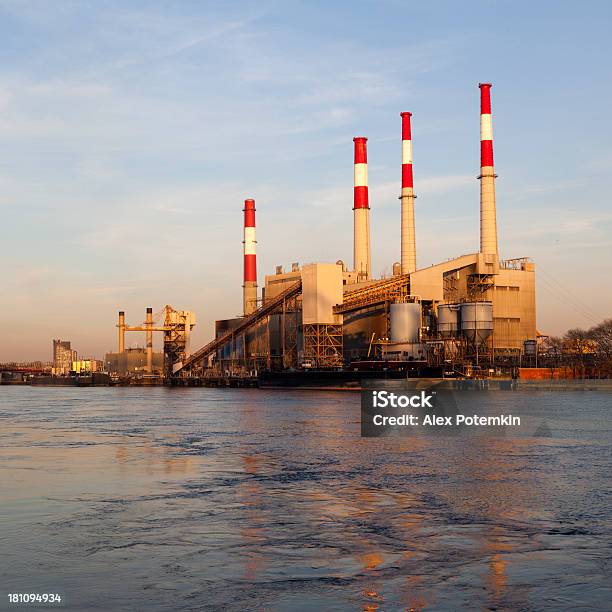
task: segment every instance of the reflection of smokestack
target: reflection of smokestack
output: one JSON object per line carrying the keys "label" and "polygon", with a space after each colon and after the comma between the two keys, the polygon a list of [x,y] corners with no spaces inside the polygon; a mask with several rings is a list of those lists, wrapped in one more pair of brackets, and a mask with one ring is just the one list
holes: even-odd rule
{"label": "reflection of smokestack", "polygon": [[354,144],[354,209],[354,269],[365,279],[369,278],[371,273],[369,207],[368,188],[367,153],[366,137],[354,137]]}
{"label": "reflection of smokestack", "polygon": [[122,354],[125,350],[125,315],[124,311],[119,311],[118,316],[119,340],[119,345],[118,352]]}
{"label": "reflection of smokestack", "polygon": [[480,118],[481,142],[481,172],[479,178],[481,182],[480,187],[480,252],[486,254],[498,254],[496,215],[495,184],[496,175],[494,171],[493,150],[492,123],[490,89],[493,86],[489,83],[480,83],[479,87],[481,92],[481,114]]}
{"label": "reflection of smokestack", "polygon": [[147,361],[146,370],[148,373],[152,373],[153,369],[153,333],[152,329],[153,325],[153,321],[152,308],[147,308],[146,315],[146,321],[145,325],[146,329],[146,357]]}
{"label": "reflection of smokestack", "polygon": [[414,205],[415,197],[413,183],[412,152],[411,127],[411,112],[406,112],[400,113],[402,120],[402,180],[401,203],[401,269],[402,275],[416,271],[416,251]]}
{"label": "reflection of smokestack", "polygon": [[243,308],[245,316],[250,314],[256,310],[257,306],[257,280],[256,257],[256,242],[255,203],[254,199],[246,199],[244,205],[244,238],[243,242],[244,256],[244,273],[243,296]]}

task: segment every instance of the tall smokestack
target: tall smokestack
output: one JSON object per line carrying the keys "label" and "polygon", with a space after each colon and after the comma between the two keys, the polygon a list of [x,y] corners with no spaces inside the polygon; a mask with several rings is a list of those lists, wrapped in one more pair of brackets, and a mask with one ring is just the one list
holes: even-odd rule
{"label": "tall smokestack", "polygon": [[125,315],[124,311],[119,311],[118,316],[118,327],[119,331],[118,336],[119,343],[118,352],[122,354],[125,350]]}
{"label": "tall smokestack", "polygon": [[255,201],[252,199],[246,199],[244,203],[244,238],[243,242],[244,258],[243,310],[246,317],[257,309],[257,279],[256,256],[256,244]]}
{"label": "tall smokestack", "polygon": [[481,102],[480,128],[481,134],[481,156],[480,191],[480,252],[484,254],[498,254],[498,247],[496,217],[495,182],[496,175],[494,171],[491,103],[490,90],[493,84],[480,82]]}
{"label": "tall smokestack", "polygon": [[146,313],[146,321],[145,325],[146,329],[146,358],[147,362],[146,369],[147,373],[152,373],[153,371],[153,322],[152,308],[147,308]]}
{"label": "tall smokestack", "polygon": [[402,119],[402,180],[401,203],[401,274],[407,274],[416,271],[416,249],[414,207],[415,198],[413,180],[411,126],[411,112],[403,112],[399,114]]}
{"label": "tall smokestack", "polygon": [[354,250],[354,268],[362,278],[367,279],[371,276],[370,234],[369,211],[368,182],[366,137],[354,137],[354,144]]}

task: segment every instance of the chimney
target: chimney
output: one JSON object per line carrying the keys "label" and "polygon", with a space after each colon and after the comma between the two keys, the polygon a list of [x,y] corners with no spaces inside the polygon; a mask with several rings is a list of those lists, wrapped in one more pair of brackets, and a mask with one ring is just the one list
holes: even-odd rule
{"label": "chimney", "polygon": [[401,274],[407,274],[416,271],[416,249],[414,207],[415,199],[413,181],[411,126],[411,112],[403,112],[399,114],[402,119],[402,178],[401,203]]}
{"label": "chimney", "polygon": [[367,137],[354,137],[354,144],[354,227],[354,268],[361,279],[368,279],[371,273],[369,207],[368,188],[367,155]]}
{"label": "chimney", "polygon": [[244,238],[243,242],[244,258],[243,310],[245,316],[249,315],[255,311],[257,307],[257,280],[256,257],[256,244],[255,201],[252,199],[246,199],[244,203]]}
{"label": "chimney", "polygon": [[480,82],[481,102],[480,128],[481,134],[481,160],[480,185],[480,252],[484,254],[498,254],[498,247],[496,217],[495,182],[496,175],[494,171],[492,125],[490,90],[493,84]]}
{"label": "chimney", "polygon": [[118,338],[119,342],[118,353],[125,353],[125,315],[124,311],[119,311],[118,316],[118,325],[119,333]]}
{"label": "chimney", "polygon": [[146,332],[146,361],[147,359],[146,370],[150,375],[153,371],[153,321],[152,308],[148,307],[146,311],[146,320],[145,324]]}

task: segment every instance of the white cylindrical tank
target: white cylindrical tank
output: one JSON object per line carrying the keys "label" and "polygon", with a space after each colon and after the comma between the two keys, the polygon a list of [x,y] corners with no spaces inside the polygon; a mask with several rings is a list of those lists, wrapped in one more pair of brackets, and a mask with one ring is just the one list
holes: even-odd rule
{"label": "white cylindrical tank", "polygon": [[421,320],[421,307],[420,303],[397,303],[390,305],[390,338],[391,342],[418,342]]}
{"label": "white cylindrical tank", "polygon": [[461,304],[461,329],[462,333],[469,341],[476,342],[480,344],[485,342],[491,334],[493,329],[493,325],[492,302],[468,302]]}
{"label": "white cylindrical tank", "polygon": [[438,307],[438,325],[437,325],[440,336],[444,338],[457,337],[459,333],[459,312],[460,306],[456,304],[440,304]]}

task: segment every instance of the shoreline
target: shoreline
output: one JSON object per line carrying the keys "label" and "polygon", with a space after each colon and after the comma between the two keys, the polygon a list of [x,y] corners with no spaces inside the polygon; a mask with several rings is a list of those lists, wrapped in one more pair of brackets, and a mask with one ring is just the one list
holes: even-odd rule
{"label": "shoreline", "polygon": [[441,378],[377,379],[368,379],[368,385],[297,385],[229,386],[181,385],[177,387],[157,384],[99,385],[83,385],[55,383],[48,384],[17,381],[3,382],[2,386],[37,387],[51,388],[55,387],[66,388],[109,388],[114,387],[124,389],[128,387],[141,388],[196,388],[237,389],[254,389],[274,391],[311,391],[360,392],[370,389],[374,386],[393,386],[411,384],[415,386],[432,385],[450,390],[473,391],[509,391],[526,390],[549,391],[569,390],[574,391],[612,391],[612,379],[550,380],[492,379],[457,379]]}

